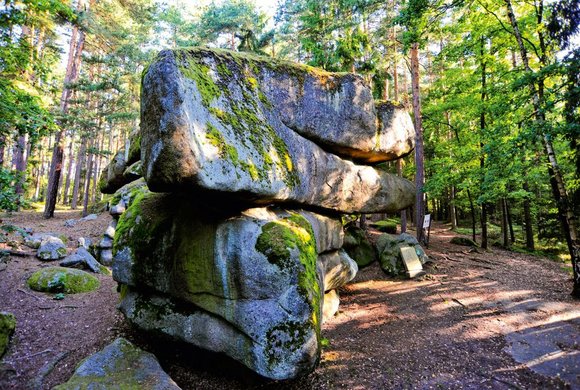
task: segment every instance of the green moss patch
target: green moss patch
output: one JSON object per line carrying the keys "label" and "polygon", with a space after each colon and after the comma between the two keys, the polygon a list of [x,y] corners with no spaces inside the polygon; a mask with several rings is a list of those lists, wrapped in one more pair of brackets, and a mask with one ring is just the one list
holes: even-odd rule
{"label": "green moss patch", "polygon": [[28,286],[32,289],[37,291],[55,293],[63,293],[72,294],[92,291],[97,289],[100,285],[99,280],[94,276],[82,270],[60,267],[48,267],[35,272],[28,280]]}

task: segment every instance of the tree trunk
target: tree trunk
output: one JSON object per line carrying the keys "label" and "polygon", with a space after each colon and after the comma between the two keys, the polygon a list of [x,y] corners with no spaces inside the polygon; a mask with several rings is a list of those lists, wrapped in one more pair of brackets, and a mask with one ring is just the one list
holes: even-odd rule
{"label": "tree trunk", "polygon": [[508,214],[507,206],[507,202],[505,198],[500,198],[500,202],[502,213],[501,212],[502,218],[501,222],[502,234],[502,246],[505,248],[509,248],[511,245],[509,238],[509,223],[507,214]]}
{"label": "tree trunk", "polygon": [[82,216],[84,217],[87,216],[88,212],[87,213],[90,194],[90,187],[93,168],[94,153],[89,153],[88,158],[87,168],[88,170],[86,176],[84,193],[83,206]]}
{"label": "tree trunk", "polygon": [[[486,125],[485,107],[486,93],[486,63],[484,60],[485,50],[484,52],[485,44],[485,38],[482,36],[480,40],[481,70],[481,99],[482,107],[480,115],[480,167],[482,180],[480,184],[483,192],[485,164],[485,156],[484,149],[485,145],[483,141],[484,140]],[[486,249],[488,248],[487,211],[487,205],[484,201],[481,206],[481,248]]]}
{"label": "tree trunk", "polygon": [[457,217],[455,203],[454,205],[455,199],[455,186],[451,186],[450,189],[450,196],[449,213],[452,231],[453,230],[457,228]]}
{"label": "tree trunk", "polygon": [[471,193],[469,190],[467,190],[468,198],[470,206],[470,210],[472,225],[472,240],[476,242],[476,216],[475,209]]}
{"label": "tree trunk", "polygon": [[[572,263],[574,284],[572,294],[576,298],[580,298],[580,243],[578,239],[576,223],[563,178],[553,147],[550,134],[545,130],[542,135],[542,139],[546,156],[549,163],[549,173],[552,192],[557,204],[559,217],[562,229],[565,236]],[[541,75],[537,80],[537,85],[530,82],[529,86],[531,91],[536,120],[538,129],[544,129],[545,125],[544,102],[544,79]],[[508,16],[516,38],[524,66],[527,72],[534,73],[529,64],[527,49],[524,44],[512,6],[511,0],[505,0]],[[537,29],[540,46],[540,61],[543,67],[547,66],[546,46],[543,29]],[[543,11],[543,1],[540,0],[536,6],[538,26],[542,23]]]}
{"label": "tree trunk", "polygon": [[83,165],[84,160],[85,162],[86,145],[87,141],[86,138],[82,138],[81,145],[80,145],[76,160],[77,162],[75,169],[75,173],[73,190],[71,202],[71,209],[76,209],[79,196],[79,190]]}
{"label": "tree trunk", "polygon": [[511,209],[509,203],[507,199],[504,200],[505,203],[507,220],[508,230],[509,228],[510,242],[511,244],[515,243],[515,236],[513,227],[513,223],[511,215]]}
{"label": "tree trunk", "polygon": [[69,158],[67,171],[65,185],[63,192],[62,201],[63,204],[68,204],[69,202],[68,196],[70,188],[72,170],[73,160],[72,155],[73,157],[73,149],[74,137],[70,140],[69,146],[69,150],[68,154]]}
{"label": "tree trunk", "polygon": [[[17,141],[14,147],[14,151],[13,158],[15,170],[17,171],[17,177],[15,185],[15,193],[22,196],[24,192],[24,185],[26,181],[26,170],[27,166],[26,161],[27,138],[26,134],[18,136]],[[18,210],[20,210],[20,201],[18,201]]]}
{"label": "tree trunk", "polygon": [[412,79],[413,110],[415,130],[415,157],[416,173],[415,177],[416,191],[415,219],[417,236],[418,242],[423,242],[424,238],[424,232],[422,227],[425,211],[424,176],[424,152],[420,94],[419,85],[420,79],[419,70],[418,47],[418,43],[413,43],[410,51]]}
{"label": "tree trunk", "polygon": [[[523,201],[524,217],[525,228],[526,242],[526,248],[531,251],[535,250],[532,222],[530,200],[530,198],[527,194]],[[529,186],[527,180],[523,185],[523,189],[527,192],[529,192]]]}

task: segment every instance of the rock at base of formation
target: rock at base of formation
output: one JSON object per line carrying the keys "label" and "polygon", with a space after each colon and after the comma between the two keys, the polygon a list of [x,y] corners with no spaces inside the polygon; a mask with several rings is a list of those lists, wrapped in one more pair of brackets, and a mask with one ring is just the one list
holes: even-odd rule
{"label": "rock at base of formation", "polygon": [[259,374],[272,379],[287,379],[312,371],[319,359],[321,314],[325,289],[325,267],[330,274],[328,290],[339,287],[348,282],[356,272],[356,264],[341,252],[334,256],[339,260],[319,261],[319,252],[337,252],[342,245],[342,224],[338,221],[309,212],[262,208],[227,214],[192,196],[184,197],[149,193],[135,200],[119,220],[115,236],[113,278],[124,286],[120,308],[129,320],[142,329],[160,332],[203,348],[225,354],[239,361]]}
{"label": "rock at base of formation", "polygon": [[173,381],[161,367],[155,356],[138,348],[124,338],[118,338],[102,350],[84,360],[76,369],[72,377],[65,383],[57,386],[52,390],[113,389],[139,389],[162,390],[180,390],[179,386]]}
{"label": "rock at base of formation", "polygon": [[[360,77],[350,74],[332,74],[308,67],[267,58],[207,49],[161,51],[143,76],[141,108],[141,143],[142,171],[151,190],[169,192],[195,189],[218,192],[256,204],[289,203],[347,213],[359,212],[364,213],[393,212],[410,206],[414,201],[414,187],[411,182],[367,165],[359,165],[326,150],[334,151],[344,157],[375,162],[387,160],[395,155],[408,153],[412,148],[412,130],[390,132],[379,127],[378,123],[411,123],[394,118],[407,115],[401,108],[390,107],[401,112],[379,115],[384,121],[379,121],[371,92]],[[409,145],[399,151],[384,149],[392,144]],[[404,134],[405,140],[391,139]]]}

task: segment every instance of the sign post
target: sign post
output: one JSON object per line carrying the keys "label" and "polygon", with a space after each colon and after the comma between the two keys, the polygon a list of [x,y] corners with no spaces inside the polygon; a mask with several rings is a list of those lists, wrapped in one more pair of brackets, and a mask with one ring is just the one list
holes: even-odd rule
{"label": "sign post", "polygon": [[430,235],[431,217],[431,215],[430,214],[425,214],[422,228],[425,229],[427,229],[427,237],[425,241],[425,244],[427,248],[429,244]]}

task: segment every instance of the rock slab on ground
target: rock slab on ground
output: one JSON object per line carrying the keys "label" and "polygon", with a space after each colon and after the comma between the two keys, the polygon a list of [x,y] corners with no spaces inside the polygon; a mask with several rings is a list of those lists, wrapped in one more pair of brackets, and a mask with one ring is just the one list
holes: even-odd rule
{"label": "rock slab on ground", "polygon": [[102,350],[84,360],[76,369],[72,377],[65,383],[55,387],[54,390],[109,389],[132,389],[155,390],[179,390],[180,388],[161,367],[158,361],[154,355],[138,348],[124,338],[118,338]]}
{"label": "rock slab on ground", "polygon": [[74,253],[64,258],[59,264],[60,266],[64,267],[85,268],[95,273],[107,273],[106,268],[99,263],[84,247],[79,247]]}

